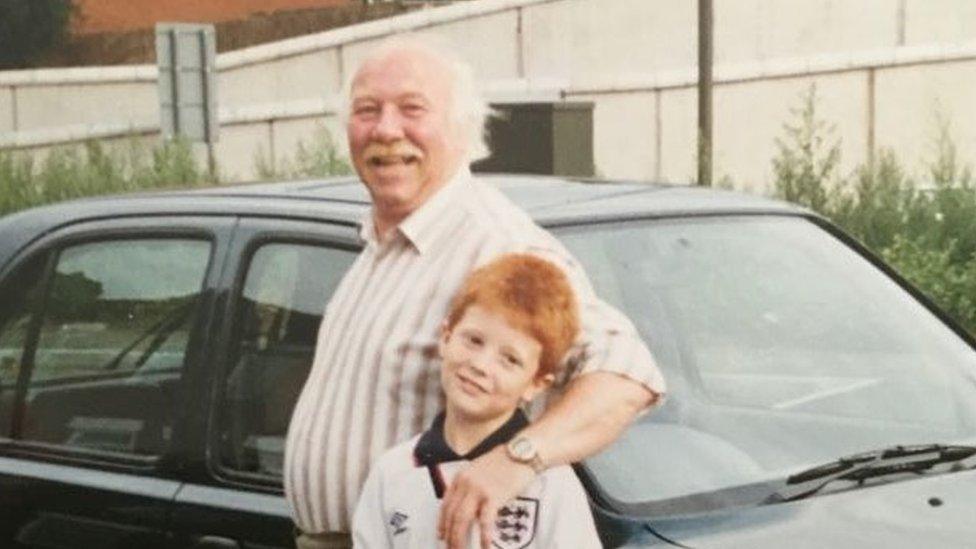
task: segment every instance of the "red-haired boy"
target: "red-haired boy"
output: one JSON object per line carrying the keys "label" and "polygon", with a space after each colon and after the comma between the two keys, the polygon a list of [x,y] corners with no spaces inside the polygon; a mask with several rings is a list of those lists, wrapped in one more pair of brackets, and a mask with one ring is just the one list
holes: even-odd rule
{"label": "red-haired boy", "polygon": [[[540,456],[526,455],[518,434],[529,422],[520,408],[550,386],[558,373],[560,363],[580,330],[577,303],[571,287],[563,272],[549,262],[528,254],[507,254],[472,272],[453,300],[439,341],[441,383],[446,397],[445,410],[426,432],[387,451],[372,468],[358,503],[353,522],[354,546],[368,548],[405,547],[428,548],[440,546],[436,530],[440,499],[455,473],[479,456],[504,443],[512,457],[541,473],[525,492],[500,509],[491,536],[495,547],[600,547],[585,493],[569,465],[542,470]],[[477,546],[479,535],[471,536],[472,546]]]}

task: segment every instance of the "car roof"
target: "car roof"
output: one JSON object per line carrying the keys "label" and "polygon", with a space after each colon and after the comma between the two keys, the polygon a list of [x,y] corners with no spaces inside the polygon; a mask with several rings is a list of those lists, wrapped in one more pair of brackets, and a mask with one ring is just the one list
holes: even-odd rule
{"label": "car roof", "polygon": [[[351,226],[357,225],[369,206],[369,197],[358,178],[347,176],[335,178],[217,186],[209,188],[171,190],[87,198],[58,203],[27,210],[0,218],[0,258],[8,256],[34,238],[68,224],[124,216],[175,215],[270,216],[334,222]],[[790,204],[742,193],[701,187],[530,175],[477,174],[482,178],[495,185],[544,227],[600,221],[655,217],[764,213],[781,214],[798,214],[806,212]]]}

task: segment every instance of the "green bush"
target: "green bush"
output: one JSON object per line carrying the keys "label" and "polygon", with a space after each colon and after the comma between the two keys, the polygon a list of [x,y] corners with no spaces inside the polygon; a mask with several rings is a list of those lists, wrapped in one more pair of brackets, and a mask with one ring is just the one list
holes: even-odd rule
{"label": "green bush", "polygon": [[262,180],[298,179],[316,177],[324,177],[336,175],[347,175],[352,173],[352,167],[346,159],[339,155],[335,142],[328,130],[322,126],[313,134],[310,145],[306,145],[304,141],[299,141],[293,158],[280,158],[276,160],[261,147],[256,154],[254,160],[255,171]]}
{"label": "green bush", "polygon": [[832,128],[816,116],[816,88],[812,86],[801,98],[801,107],[792,110],[795,120],[784,125],[784,136],[776,141],[777,154],[773,161],[775,178],[773,190],[777,197],[805,206],[829,218],[884,259],[971,332],[976,333],[976,185],[970,168],[959,163],[955,146],[950,137],[948,121],[940,118],[935,143],[935,157],[929,161],[928,179],[921,184],[910,177],[890,150],[881,150],[873,161],[859,167],[848,177],[839,173],[840,142],[832,139]]}
{"label": "green bush", "polygon": [[[134,141],[118,146],[108,147],[97,141],[88,142],[83,145],[54,148],[43,157],[25,152],[0,151],[0,215],[38,205],[80,197],[158,189],[195,187],[219,183],[219,166],[212,175],[196,161],[190,142],[182,140],[168,140],[151,147]],[[349,162],[340,156],[330,134],[323,128],[312,136],[310,144],[299,142],[293,158],[280,159],[275,169],[262,151],[255,156],[258,175],[267,180],[277,179],[319,177],[353,173]]]}
{"label": "green bush", "polygon": [[34,155],[22,152],[0,151],[0,215],[33,206],[80,197],[155,189],[199,186],[214,183],[208,174],[197,165],[188,142],[176,140],[164,142],[150,149],[133,142],[118,149],[109,150],[98,142],[89,142],[80,147],[54,148],[39,162]]}
{"label": "green bush", "polygon": [[828,193],[837,176],[837,170],[840,159],[840,141],[827,142],[832,139],[833,127],[827,126],[825,122],[816,118],[816,88],[812,84],[803,98],[801,107],[790,109],[797,121],[783,125],[784,136],[775,140],[777,153],[773,160],[775,194],[783,199],[806,206],[817,211],[824,211],[828,206]]}
{"label": "green bush", "polygon": [[952,257],[956,249],[954,240],[947,241],[945,248],[933,249],[902,235],[896,235],[891,245],[882,251],[883,259],[897,269],[901,275],[917,284],[925,293],[971,332],[976,328],[976,261],[972,258],[968,261],[953,261]]}

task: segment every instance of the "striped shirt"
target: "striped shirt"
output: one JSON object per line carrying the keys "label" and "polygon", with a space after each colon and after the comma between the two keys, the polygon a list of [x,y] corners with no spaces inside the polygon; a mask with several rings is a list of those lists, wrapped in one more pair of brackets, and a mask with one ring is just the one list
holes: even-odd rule
{"label": "striped shirt", "polygon": [[284,486],[295,522],[304,532],[349,531],[357,499],[370,467],[388,448],[423,431],[443,407],[437,352],[439,330],[453,296],[471,270],[508,251],[536,253],[562,267],[573,285],[580,303],[581,335],[568,362],[571,375],[597,370],[618,372],[641,383],[659,395],[664,392],[664,381],[650,354],[627,318],[596,297],[582,269],[557,240],[536,224],[498,190],[463,170],[402,222],[385,242],[378,242],[371,216],[365,215],[360,233],[366,245],[338,286],[324,314],[311,371],[295,407],[285,443]]}

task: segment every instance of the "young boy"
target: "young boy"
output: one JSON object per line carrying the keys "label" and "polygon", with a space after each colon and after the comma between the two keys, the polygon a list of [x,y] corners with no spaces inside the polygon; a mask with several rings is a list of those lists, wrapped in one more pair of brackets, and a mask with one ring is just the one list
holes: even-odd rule
{"label": "young boy", "polygon": [[[441,498],[454,475],[471,461],[498,445],[510,443],[529,422],[520,407],[548,388],[558,373],[559,364],[576,337],[579,322],[576,299],[565,275],[553,264],[529,254],[507,254],[472,273],[453,300],[439,342],[442,387],[446,397],[446,410],[436,418],[428,431],[387,451],[374,465],[365,484],[353,520],[353,545],[365,548],[429,548],[442,546],[435,535]],[[494,548],[600,548],[585,492],[569,466],[559,466],[543,471],[526,490],[499,510],[492,537]],[[478,547],[477,526],[470,537],[472,547]]]}

